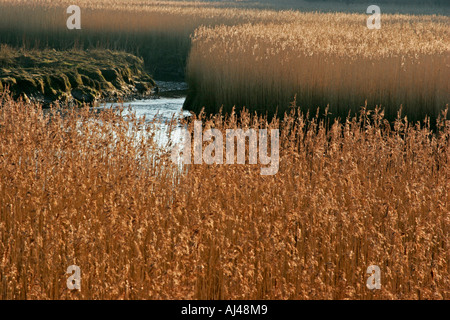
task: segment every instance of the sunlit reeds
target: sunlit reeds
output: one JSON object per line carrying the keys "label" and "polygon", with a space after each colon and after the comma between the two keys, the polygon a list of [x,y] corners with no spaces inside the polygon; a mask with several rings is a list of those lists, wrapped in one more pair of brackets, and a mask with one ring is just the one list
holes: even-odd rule
{"label": "sunlit reeds", "polygon": [[[381,299],[448,299],[450,293],[448,228],[450,207],[449,197],[450,123],[442,118],[434,135],[426,125],[412,125],[400,117],[392,127],[384,120],[381,112],[362,111],[358,117],[346,119],[345,123],[320,121],[317,117],[305,117],[295,107],[283,120],[270,122],[247,113],[202,118],[205,128],[280,128],[280,169],[276,176],[260,176],[260,165],[192,165],[182,174],[170,161],[169,154],[160,149],[157,154],[151,135],[137,144],[135,137],[148,126],[139,119],[127,121],[115,112],[71,111],[43,113],[40,107],[3,97],[0,110],[0,299],[7,299],[122,299]],[[366,268],[376,264],[381,268],[382,290],[371,291],[366,288]],[[81,292],[67,290],[65,269],[74,264],[81,268]]]}
{"label": "sunlit reeds", "polygon": [[[64,49],[102,48],[126,51],[144,58],[148,70],[159,80],[184,80],[184,71],[190,47],[190,36],[200,25],[213,26],[219,24],[233,25],[242,23],[268,21],[285,21],[286,17],[278,15],[275,11],[244,9],[237,9],[216,3],[167,1],[80,1],[76,3],[81,9],[81,30],[67,30],[66,21],[70,15],[65,12],[68,6],[75,3],[68,1],[41,1],[23,2],[15,0],[0,0],[0,42],[27,48],[48,48]],[[288,20],[294,21],[295,15]]]}
{"label": "sunlit reeds", "polygon": [[327,14],[307,13],[299,15],[295,23],[248,24],[236,26],[201,27],[195,31],[188,66],[188,81],[193,93],[185,105],[198,113],[204,106],[207,112],[216,112],[222,107],[229,112],[233,106],[246,107],[253,111],[275,113],[276,109],[282,114],[294,99],[305,110],[314,110],[319,106],[324,108],[328,105],[333,115],[345,118],[349,111],[356,112],[367,102],[372,109],[377,105],[385,109],[386,118],[393,120],[401,105],[410,120],[419,121],[427,115],[435,119],[450,100],[450,33],[448,17],[391,15],[383,17],[381,30],[369,30],[366,26],[367,16],[351,14]]}

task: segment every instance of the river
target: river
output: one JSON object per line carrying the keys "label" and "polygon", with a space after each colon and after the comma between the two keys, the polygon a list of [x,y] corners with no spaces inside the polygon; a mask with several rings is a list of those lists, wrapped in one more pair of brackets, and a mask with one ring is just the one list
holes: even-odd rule
{"label": "river", "polygon": [[[190,112],[181,110],[184,104],[187,87],[186,83],[181,82],[157,82],[160,91],[157,97],[150,99],[130,101],[121,103],[105,103],[95,109],[115,108],[123,106],[124,108],[122,115],[126,116],[133,112],[138,118],[145,116],[146,121],[150,121],[156,118],[158,119],[158,123],[152,123],[153,129],[150,131],[155,134],[155,137],[160,147],[166,147],[169,141],[168,136],[169,126],[167,125],[173,118],[178,119],[190,116]],[[182,127],[180,126],[173,130],[170,136],[171,141],[174,145],[182,143],[181,131]]]}

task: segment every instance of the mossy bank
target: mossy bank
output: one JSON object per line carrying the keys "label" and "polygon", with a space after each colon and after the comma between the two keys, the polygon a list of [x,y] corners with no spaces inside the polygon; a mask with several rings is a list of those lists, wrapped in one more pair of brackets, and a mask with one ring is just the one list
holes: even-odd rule
{"label": "mossy bank", "polygon": [[16,50],[2,45],[0,52],[0,92],[8,87],[15,99],[22,98],[41,102],[45,105],[49,105],[53,102],[58,101],[69,104],[92,103],[98,101],[114,101],[147,96],[151,95],[156,82],[144,71],[144,61],[136,56],[123,52],[116,52],[108,50],[68,51],[44,50]]}

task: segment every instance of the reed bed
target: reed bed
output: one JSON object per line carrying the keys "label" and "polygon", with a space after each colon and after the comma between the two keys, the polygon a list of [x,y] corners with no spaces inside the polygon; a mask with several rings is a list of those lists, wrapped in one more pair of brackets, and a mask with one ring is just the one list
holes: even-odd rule
{"label": "reed bed", "polygon": [[[69,16],[66,12],[67,7],[74,3],[65,0],[57,1],[41,0],[23,2],[16,0],[0,0],[0,43],[27,48],[84,49],[100,48],[125,51],[143,57],[147,68],[159,80],[184,80],[186,61],[190,48],[190,36],[200,25],[213,26],[220,24],[232,25],[253,22],[274,21],[283,22],[287,17],[278,15],[276,11],[245,8],[237,9],[230,3],[225,4],[204,2],[156,1],[78,1],[77,5],[81,8],[82,30],[67,30],[66,21]],[[294,22],[295,15],[288,19]]]}
{"label": "reed bed", "polygon": [[[372,112],[363,109],[359,115],[342,122],[330,122],[306,115],[295,107],[281,120],[273,119],[270,123],[263,117],[243,112],[225,117],[199,115],[205,129],[213,127],[222,131],[228,128],[280,128],[280,169],[275,176],[260,176],[260,165],[216,165],[196,164],[181,172],[171,163],[169,154],[156,148],[151,133],[137,144],[136,139],[148,127],[143,119],[125,119],[111,110],[98,113],[90,110],[42,112],[41,106],[14,101],[3,94],[0,112],[0,299],[450,299],[448,227],[449,221],[450,124],[445,113],[438,122],[436,134],[431,132],[428,121],[413,125],[400,116],[392,127],[379,109]],[[366,288],[366,268],[371,265],[381,266],[382,290],[371,291]],[[66,268],[74,264],[81,268],[81,291],[69,291],[66,287]],[[187,122],[188,129],[192,132],[193,122]]]}
{"label": "reed bed", "polygon": [[450,18],[441,16],[417,16],[395,15],[383,16],[381,30],[369,30],[366,26],[367,15],[303,13],[295,23],[248,24],[236,26],[199,27],[195,32],[188,64],[187,79],[193,93],[185,106],[198,113],[204,106],[207,112],[217,112],[221,107],[229,113],[233,106],[245,106],[251,110],[273,113],[277,110],[282,114],[294,99],[305,110],[328,106],[332,114],[345,118],[350,110],[354,114],[366,102],[372,108],[378,105],[385,109],[386,118],[394,120],[400,105],[411,120],[419,121],[427,115],[435,119],[450,101],[450,28]]}
{"label": "reed bed", "polygon": [[[190,37],[196,28],[203,26],[213,27],[219,25],[233,26],[248,23],[258,24],[277,23],[290,23],[303,19],[303,15],[297,11],[278,11],[279,8],[293,8],[309,11],[351,10],[364,14],[366,7],[360,4],[347,5],[341,2],[279,1],[255,1],[251,2],[231,1],[183,1],[131,0],[95,1],[81,0],[76,3],[81,8],[82,30],[67,30],[66,21],[69,16],[66,12],[67,7],[75,3],[68,0],[35,0],[31,1],[9,0],[0,0],[0,43],[27,48],[83,49],[99,48],[126,51],[144,58],[147,70],[158,80],[184,80],[186,61],[191,46]],[[430,6],[417,8],[417,13],[430,11]],[[444,6],[435,10],[443,14],[449,10]],[[396,11],[383,5],[383,13]],[[407,12],[416,12],[416,6],[409,5],[407,9],[415,9]]]}

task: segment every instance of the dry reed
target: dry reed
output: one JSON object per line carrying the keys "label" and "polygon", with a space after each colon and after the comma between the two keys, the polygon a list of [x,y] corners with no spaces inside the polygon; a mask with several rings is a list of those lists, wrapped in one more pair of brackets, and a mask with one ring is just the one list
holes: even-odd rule
{"label": "dry reed", "polygon": [[403,104],[403,111],[411,120],[420,121],[427,115],[435,119],[450,100],[450,33],[448,17],[391,15],[383,17],[381,30],[369,30],[366,26],[367,16],[352,14],[328,14],[306,13],[297,15],[298,19],[295,23],[248,24],[236,26],[201,27],[195,32],[187,70],[188,82],[194,92],[186,106],[197,113],[205,106],[207,112],[217,112],[222,106],[228,113],[233,106],[245,106],[251,110],[273,113],[278,109],[281,115],[295,98],[303,110],[329,106],[332,114],[345,118],[350,110],[354,113],[367,102],[370,108],[381,105],[388,119],[395,119],[398,110]]}
{"label": "dry reed", "polygon": [[[392,128],[377,109],[373,114],[363,109],[358,118],[348,118],[345,123],[329,123],[303,115],[295,108],[282,120],[269,123],[262,118],[244,113],[206,118],[201,115],[205,128],[280,128],[280,169],[276,176],[260,176],[259,165],[192,165],[186,173],[179,173],[164,151],[158,152],[151,137],[136,144],[135,136],[147,127],[141,118],[127,121],[112,111],[97,113],[88,110],[43,113],[39,106],[13,101],[4,95],[0,113],[0,299],[339,299],[449,299],[449,220],[450,124],[445,115],[438,123],[438,131],[433,134],[427,125],[412,125],[400,117]],[[66,287],[65,269],[73,263],[81,267],[81,292],[70,292]],[[371,291],[366,288],[366,268],[374,264],[381,267],[382,290]]]}

